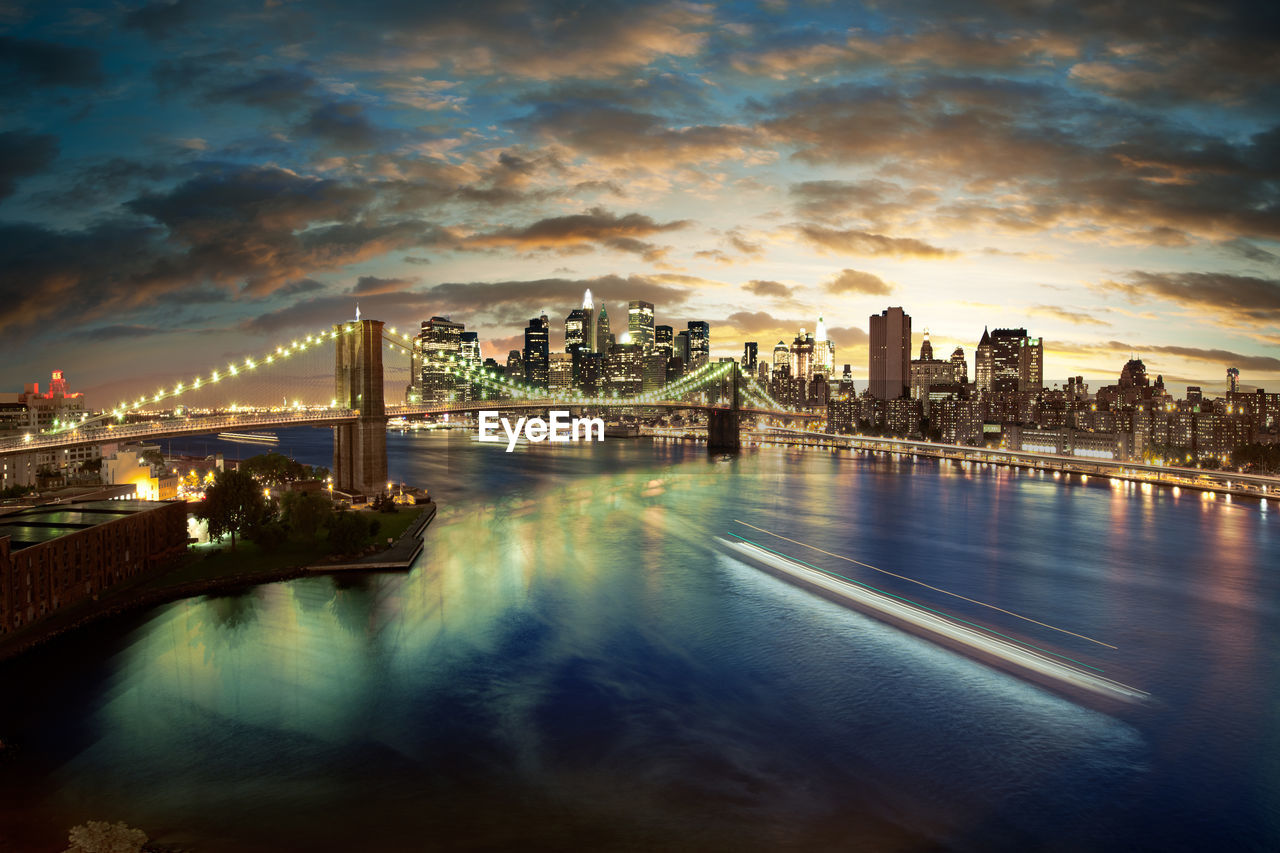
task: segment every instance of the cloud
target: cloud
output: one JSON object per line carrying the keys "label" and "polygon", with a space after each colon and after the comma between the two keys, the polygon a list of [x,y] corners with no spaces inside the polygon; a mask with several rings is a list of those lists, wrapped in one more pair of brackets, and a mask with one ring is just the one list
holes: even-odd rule
{"label": "cloud", "polygon": [[645,214],[631,213],[620,217],[599,206],[580,214],[545,218],[523,227],[508,227],[467,236],[459,241],[460,246],[469,249],[511,248],[526,252],[542,251],[571,252],[587,251],[599,247],[637,254],[646,260],[659,260],[665,250],[640,238],[682,229],[690,224],[687,219],[660,223]]}
{"label": "cloud", "polygon": [[0,35],[0,81],[8,90],[7,97],[17,97],[30,87],[87,87],[103,82],[100,54],[92,48]]}
{"label": "cloud", "polygon": [[1059,306],[1041,305],[1033,305],[1029,310],[1033,313],[1057,318],[1073,324],[1080,325],[1110,326],[1111,324],[1086,312],[1068,309]]}
{"label": "cloud", "polygon": [[886,295],[892,292],[893,287],[874,274],[846,268],[822,285],[827,291],[834,294],[855,293],[871,295]]}
{"label": "cloud", "polygon": [[56,158],[59,148],[57,138],[51,134],[41,134],[18,130],[0,133],[0,200],[12,195],[19,179],[45,171]]}
{"label": "cloud", "polygon": [[1275,324],[1280,323],[1280,280],[1220,273],[1157,273],[1133,271],[1122,281],[1106,281],[1100,287],[1125,295],[1131,302],[1165,300],[1207,313],[1219,322],[1240,321]]}
{"label": "cloud", "polygon": [[355,284],[351,289],[351,294],[359,296],[400,292],[410,288],[416,283],[416,279],[390,278],[381,278],[373,276],[360,276]]}
{"label": "cloud", "polygon": [[955,256],[957,252],[935,246],[914,238],[897,238],[855,229],[836,229],[810,224],[797,224],[794,228],[795,233],[803,240],[821,250],[844,254],[864,256],[886,256],[929,258],[941,258]]}
{"label": "cloud", "polygon": [[865,345],[869,338],[868,333],[863,329],[855,327],[834,327],[827,330],[828,338],[834,342],[838,348],[853,348]]}
{"label": "cloud", "polygon": [[752,280],[742,285],[744,290],[757,296],[766,297],[789,298],[792,293],[792,288],[777,281],[767,280]]}

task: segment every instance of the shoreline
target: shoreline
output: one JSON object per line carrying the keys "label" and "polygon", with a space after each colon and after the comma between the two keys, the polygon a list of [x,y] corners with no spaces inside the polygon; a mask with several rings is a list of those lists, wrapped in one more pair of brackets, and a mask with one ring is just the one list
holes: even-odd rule
{"label": "shoreline", "polygon": [[[142,578],[106,594],[96,601],[85,603],[85,611],[50,616],[49,621],[32,626],[31,632],[0,640],[0,664],[13,659],[49,641],[103,619],[202,595],[227,594],[242,592],[255,586],[338,573],[396,571],[407,570],[423,549],[421,535],[435,518],[438,507],[433,500],[418,507],[418,516],[393,543],[363,557],[338,559],[331,563],[309,563],[241,574],[207,577],[172,585],[163,585],[165,577],[180,566],[175,566],[161,573]],[[195,556],[188,551],[189,560]]]}

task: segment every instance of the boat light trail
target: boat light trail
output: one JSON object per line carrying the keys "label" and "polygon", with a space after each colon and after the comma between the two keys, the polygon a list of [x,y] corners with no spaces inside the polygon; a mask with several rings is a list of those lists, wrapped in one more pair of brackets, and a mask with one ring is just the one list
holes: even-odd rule
{"label": "boat light trail", "polygon": [[838,554],[778,534],[740,520],[735,518],[734,522],[765,534],[817,551],[822,554],[849,562],[895,578],[917,584],[931,590],[938,592],[1009,615],[1027,622],[1088,641],[1112,649],[1118,649],[1114,645],[1062,628],[1057,627],[997,606],[970,598],[929,584],[919,580],[905,576]]}

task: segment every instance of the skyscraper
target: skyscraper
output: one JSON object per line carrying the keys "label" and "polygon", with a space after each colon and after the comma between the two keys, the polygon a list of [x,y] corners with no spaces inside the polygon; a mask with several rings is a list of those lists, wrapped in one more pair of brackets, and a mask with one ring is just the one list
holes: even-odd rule
{"label": "skyscraper", "polygon": [[964,351],[962,347],[957,346],[951,355],[950,361],[953,366],[955,382],[960,385],[964,385],[968,383],[967,366]]}
{"label": "skyscraper", "polygon": [[585,320],[583,330],[583,348],[588,351],[599,352],[596,345],[596,325],[597,321],[591,292],[588,288],[584,294],[582,309],[585,315]]}
{"label": "skyscraper", "polygon": [[654,344],[655,350],[661,351],[666,358],[670,359],[674,354],[674,335],[672,326],[661,325],[655,326],[654,333],[655,337]]}
{"label": "skyscraper", "polygon": [[572,353],[575,347],[581,349],[590,349],[588,342],[588,331],[591,324],[586,309],[580,308],[571,311],[565,321],[565,353]]}
{"label": "skyscraper", "polygon": [[911,318],[899,307],[889,307],[877,315],[870,316],[869,373],[871,395],[878,399],[889,400],[902,398],[908,391],[910,375]]}
{"label": "skyscraper", "polygon": [[790,367],[792,377],[807,382],[811,381],[814,373],[814,356],[816,348],[816,342],[814,336],[802,328],[790,346]]}
{"label": "skyscraper", "polygon": [[812,373],[819,374],[829,378],[833,375],[835,362],[834,343],[828,339],[824,316],[820,313],[814,335],[814,351]]}
{"label": "skyscraper", "polygon": [[674,342],[674,357],[681,359],[683,366],[688,369],[690,362],[690,339],[688,331],[683,330],[675,335]]}
{"label": "skyscraper", "polygon": [[609,348],[612,343],[607,307],[602,305],[595,322],[595,344],[594,351],[604,354],[609,353]]}
{"label": "skyscraper", "polygon": [[421,323],[420,331],[413,341],[413,363],[419,367],[417,390],[420,399],[426,403],[446,402],[456,398],[459,389],[455,377],[446,366],[447,358],[461,354],[461,343],[464,324],[450,322],[448,318],[436,316]]}
{"label": "skyscraper", "polygon": [[1011,392],[1037,391],[1043,389],[1043,349],[1042,338],[1029,338],[1025,328],[1012,329],[996,329],[989,332],[985,330],[975,358],[975,377],[978,391]]}
{"label": "skyscraper", "polygon": [[758,357],[758,343],[754,341],[749,341],[744,343],[744,350],[742,360],[742,367],[747,374],[755,374]]}
{"label": "skyscraper", "polygon": [[633,300],[629,303],[628,314],[628,330],[630,334],[631,343],[640,346],[643,351],[648,351],[652,349],[655,341],[654,326],[654,304],[641,300]]}
{"label": "skyscraper", "polygon": [[[482,365],[481,351],[477,332],[471,332],[463,331],[460,336],[459,352],[461,359],[467,367],[474,371]],[[455,377],[457,381],[458,399],[463,400],[471,400],[480,399],[482,388],[478,383],[471,382]]]}
{"label": "skyscraper", "polygon": [[534,387],[544,389],[549,387],[549,324],[545,314],[531,320],[525,330],[522,358],[526,382]]}
{"label": "skyscraper", "polygon": [[702,321],[688,321],[688,331],[690,355],[690,365],[695,370],[704,366],[709,362],[710,350],[710,336],[709,323]]}

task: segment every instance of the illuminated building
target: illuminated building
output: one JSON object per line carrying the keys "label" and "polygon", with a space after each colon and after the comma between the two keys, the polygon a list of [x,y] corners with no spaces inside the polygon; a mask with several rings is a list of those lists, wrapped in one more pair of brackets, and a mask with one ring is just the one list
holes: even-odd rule
{"label": "illuminated building", "polygon": [[806,383],[812,380],[814,369],[815,340],[813,335],[808,333],[802,328],[790,346],[789,361],[791,376]]}
{"label": "illuminated building", "polygon": [[683,366],[687,368],[690,363],[690,340],[688,331],[682,330],[674,336],[673,357],[680,359]]}
{"label": "illuminated building", "polygon": [[750,373],[755,373],[758,357],[758,343],[754,341],[749,341],[744,343],[744,350],[741,365],[745,372]]}
{"label": "illuminated building", "polygon": [[550,353],[549,360],[549,388],[556,395],[567,394],[573,390],[573,353]]}
{"label": "illuminated building", "polygon": [[188,534],[186,502],[158,503],[131,501],[100,501],[25,509],[0,517],[0,636],[39,621],[57,611],[98,596],[120,584],[161,571],[186,552]]}
{"label": "illuminated building", "polygon": [[818,318],[817,325],[814,335],[814,348],[812,374],[819,374],[829,378],[834,373],[835,359],[834,343],[828,339],[824,317],[821,313]]}
{"label": "illuminated building", "polygon": [[646,393],[660,388],[667,382],[667,374],[668,358],[664,353],[656,351],[646,352],[642,357],[642,390]]}
{"label": "illuminated building", "polygon": [[1240,373],[1238,368],[1234,367],[1229,367],[1226,372],[1227,378],[1227,389],[1228,393],[1236,393],[1239,389],[1239,377]]}
{"label": "illuminated building", "polygon": [[613,338],[610,332],[610,325],[606,306],[602,305],[595,322],[595,342],[594,351],[603,354],[607,354],[610,346],[614,343]]}
{"label": "illuminated building", "polygon": [[545,389],[549,384],[549,324],[545,314],[539,317],[531,319],[524,333],[524,343],[522,357],[525,382],[533,387]]}
{"label": "illuminated building", "polygon": [[671,326],[661,325],[654,328],[654,349],[660,352],[669,360],[674,354],[674,331]]}
{"label": "illuminated building", "polygon": [[628,314],[628,328],[631,343],[640,346],[643,351],[648,351],[652,349],[655,341],[654,324],[654,304],[641,300],[634,300],[629,303]]}
{"label": "illuminated building", "polygon": [[606,356],[604,366],[604,380],[605,392],[611,396],[626,397],[641,393],[643,386],[643,350],[639,345],[624,343],[613,345]]}
{"label": "illuminated building", "polygon": [[889,307],[877,315],[870,316],[869,369],[870,392],[874,398],[884,400],[896,399],[907,395],[910,379],[910,369],[911,317],[905,313],[901,307]]}
{"label": "illuminated building", "polygon": [[82,392],[69,392],[63,371],[53,370],[51,376],[50,390],[45,394],[40,391],[39,383],[27,383],[21,393],[0,394],[0,401],[4,414],[3,429],[36,432],[46,431],[56,426],[77,420],[85,415],[85,403]]}
{"label": "illuminated building", "polygon": [[710,353],[710,331],[709,324],[704,321],[688,321],[689,365],[691,369],[696,370],[709,363]]}
{"label": "illuminated building", "polygon": [[463,324],[455,323],[444,317],[436,316],[421,323],[420,331],[413,341],[414,363],[420,366],[416,391],[420,400],[425,403],[440,403],[456,399],[459,389],[457,378],[447,366],[447,358],[461,355]]}
{"label": "illuminated building", "polygon": [[910,361],[910,396],[922,402],[924,415],[928,416],[930,412],[931,392],[936,386],[944,388],[955,386],[955,366],[952,362],[934,358],[928,330],[925,330],[920,351],[920,358]]}
{"label": "illuminated building", "polygon": [[953,374],[954,380],[957,384],[964,385],[968,383],[967,365],[964,351],[962,347],[957,346],[950,357],[950,361],[953,367]]}
{"label": "illuminated building", "polygon": [[572,353],[575,347],[590,350],[591,346],[588,342],[588,337],[591,321],[585,309],[579,308],[571,311],[565,321],[565,353]]}
{"label": "illuminated building", "polygon": [[585,319],[583,327],[583,349],[587,351],[598,352],[596,336],[596,327],[597,321],[591,292],[588,288],[584,294],[582,309]]}
{"label": "illuminated building", "polygon": [[790,365],[790,351],[787,345],[783,340],[779,340],[773,350],[772,363],[775,370],[782,365]]}
{"label": "illuminated building", "polygon": [[519,350],[510,350],[505,367],[505,378],[509,380],[517,380],[523,382],[525,376],[524,372],[523,359]]}
{"label": "illuminated building", "polygon": [[1041,338],[1030,338],[1024,328],[1012,329],[997,329],[990,332],[984,329],[983,337],[979,345],[975,363],[975,374],[978,392],[1033,392],[1043,389],[1043,344]]}

